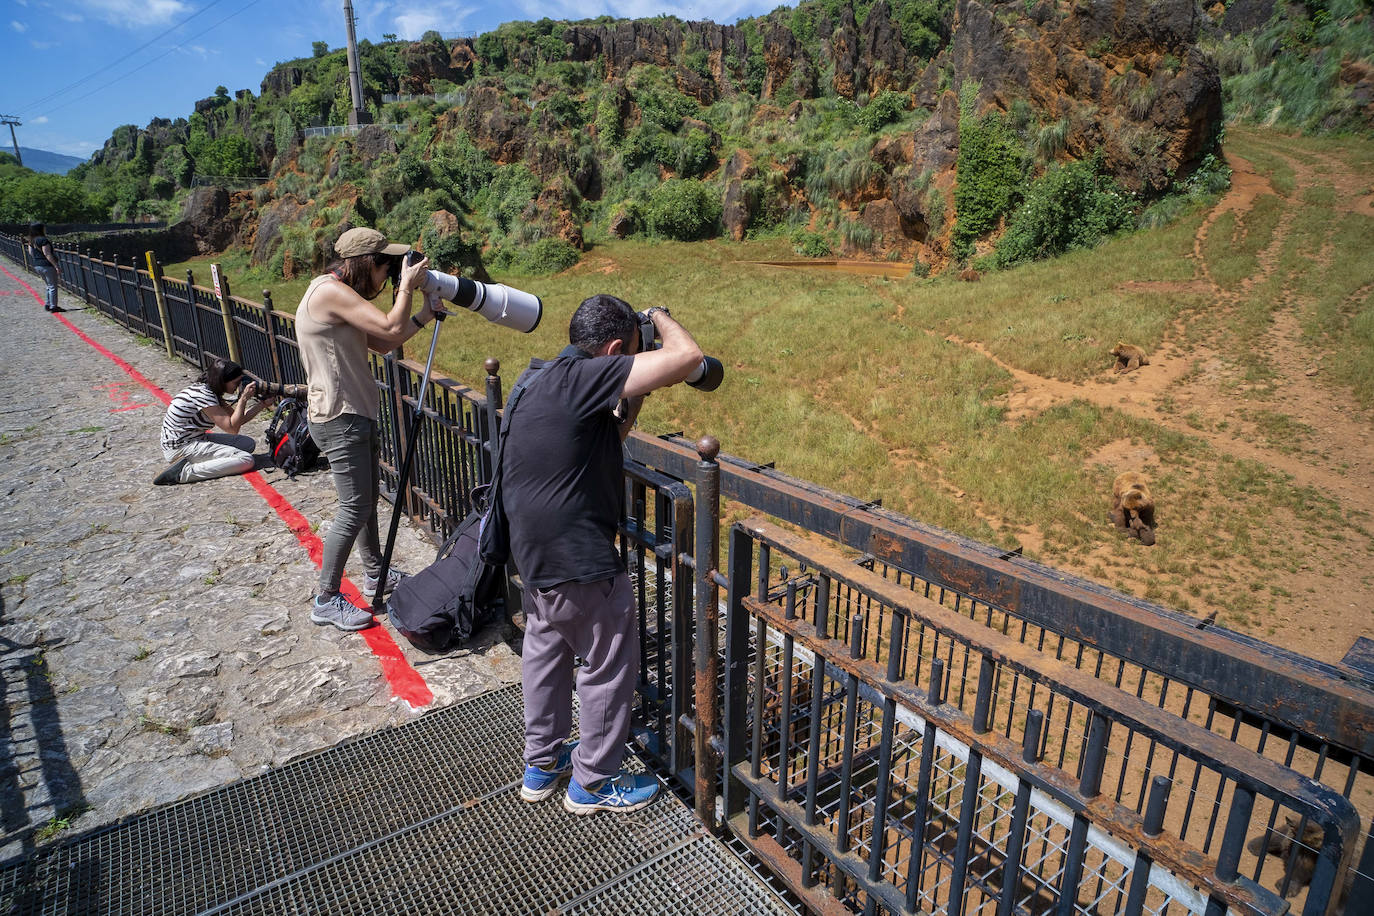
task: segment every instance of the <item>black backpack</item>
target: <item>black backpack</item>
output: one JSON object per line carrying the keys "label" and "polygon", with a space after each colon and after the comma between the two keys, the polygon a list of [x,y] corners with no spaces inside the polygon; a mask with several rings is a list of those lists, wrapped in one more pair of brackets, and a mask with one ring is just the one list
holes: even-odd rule
{"label": "black backpack", "polygon": [[417,574],[404,578],[387,599],[386,608],[392,626],[415,647],[428,652],[441,652],[468,638],[489,622],[502,616],[505,610],[505,567],[482,560],[480,541],[484,513],[474,510],[466,516],[440,548],[435,562]]}
{"label": "black backpack", "polygon": [[289,478],[293,478],[300,472],[313,468],[320,455],[320,450],[310,435],[305,400],[284,396],[276,408],[267,430],[267,441],[274,465],[286,471]]}
{"label": "black backpack", "polygon": [[[464,640],[491,621],[504,615],[509,545],[508,525],[501,501],[501,454],[512,414],[526,386],[518,383],[512,390],[504,410],[495,452],[492,484],[474,489],[472,501],[473,507],[439,549],[435,562],[418,573],[403,579],[387,599],[386,608],[392,626],[415,647],[428,652],[441,652]],[[525,384],[537,369],[532,368],[524,379]]]}

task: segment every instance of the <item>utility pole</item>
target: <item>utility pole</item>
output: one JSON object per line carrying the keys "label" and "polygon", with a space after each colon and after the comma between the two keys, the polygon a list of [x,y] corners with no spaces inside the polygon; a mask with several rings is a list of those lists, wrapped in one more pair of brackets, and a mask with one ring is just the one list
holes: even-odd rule
{"label": "utility pole", "polygon": [[22,121],[16,117],[5,115],[0,115],[0,124],[4,124],[9,125],[14,153],[19,165],[22,166],[22,156],[18,145],[14,128],[17,126],[22,126]]}
{"label": "utility pole", "polygon": [[351,0],[344,0],[343,5],[347,29],[347,58],[349,69],[349,82],[353,108],[349,118],[349,125],[354,126],[370,123],[371,119],[364,106],[360,71],[355,34],[355,17],[352,6]]}

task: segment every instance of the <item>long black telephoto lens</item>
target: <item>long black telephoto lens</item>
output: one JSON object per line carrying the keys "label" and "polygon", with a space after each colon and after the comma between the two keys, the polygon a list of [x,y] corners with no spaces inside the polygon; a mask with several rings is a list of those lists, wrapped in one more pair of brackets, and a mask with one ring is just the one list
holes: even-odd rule
{"label": "long black telephoto lens", "polygon": [[272,382],[249,376],[248,380],[256,383],[256,397],[260,399],[279,398],[305,398],[307,394],[307,386],[296,384],[288,384]]}
{"label": "long black telephoto lens", "polygon": [[722,384],[724,373],[723,364],[716,358],[709,356],[703,356],[701,363],[691,376],[685,380],[688,385],[698,390],[707,391],[714,391]]}

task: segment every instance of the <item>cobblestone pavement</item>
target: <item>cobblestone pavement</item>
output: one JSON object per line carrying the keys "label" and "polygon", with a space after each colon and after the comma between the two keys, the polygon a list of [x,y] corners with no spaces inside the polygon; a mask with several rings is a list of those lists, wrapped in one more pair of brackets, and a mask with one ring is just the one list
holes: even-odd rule
{"label": "cobblestone pavement", "polygon": [[[0,257],[0,608],[0,861],[65,832],[88,829],[270,768],[348,737],[401,722],[420,713],[397,696],[372,643],[388,642],[389,630],[370,630],[371,638],[310,624],[308,603],[318,572],[300,541],[247,478],[233,477],[186,486],[154,487],[150,481],[164,465],[157,442],[164,405],[126,370],[79,335],[84,334],[171,395],[194,380],[195,371],[63,293],[64,314],[43,311],[40,280]],[[438,707],[519,679],[519,663],[499,628],[490,628],[464,652],[428,657],[395,636],[405,658],[389,664],[414,682],[417,671]],[[327,469],[291,479],[273,468],[259,473],[323,536],[337,506]],[[415,571],[433,559],[433,546],[407,522],[397,543],[395,566]],[[266,414],[244,428],[262,442]],[[353,556],[347,574],[358,584],[363,570]]]}

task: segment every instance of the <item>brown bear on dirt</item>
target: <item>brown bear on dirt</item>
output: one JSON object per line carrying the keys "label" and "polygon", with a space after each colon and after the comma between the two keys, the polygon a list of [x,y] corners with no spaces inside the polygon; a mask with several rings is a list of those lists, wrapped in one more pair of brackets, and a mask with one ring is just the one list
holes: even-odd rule
{"label": "brown bear on dirt", "polygon": [[[1275,890],[1284,890],[1284,871],[1292,858],[1292,872],[1288,877],[1286,896],[1293,897],[1310,884],[1314,875],[1318,853],[1323,841],[1323,830],[1316,822],[1309,820],[1303,825],[1302,840],[1295,843],[1301,819],[1286,813],[1282,827],[1276,826],[1266,833],[1251,838],[1247,844],[1248,851],[1254,856],[1274,855],[1280,862],[1280,871],[1274,883]],[[1344,913],[1355,874],[1353,867],[1335,890],[1337,904],[1336,913]]]}
{"label": "brown bear on dirt", "polygon": [[1120,341],[1110,350],[1111,354],[1116,357],[1116,363],[1114,367],[1114,373],[1120,373],[1130,371],[1149,364],[1149,360],[1144,350],[1137,346]]}
{"label": "brown bear on dirt", "polygon": [[1111,521],[1124,533],[1138,539],[1147,546],[1155,544],[1155,506],[1145,477],[1138,472],[1130,471],[1118,475],[1114,481],[1112,491]]}

